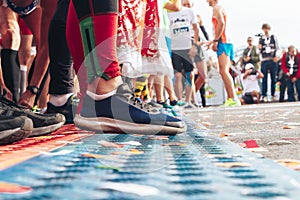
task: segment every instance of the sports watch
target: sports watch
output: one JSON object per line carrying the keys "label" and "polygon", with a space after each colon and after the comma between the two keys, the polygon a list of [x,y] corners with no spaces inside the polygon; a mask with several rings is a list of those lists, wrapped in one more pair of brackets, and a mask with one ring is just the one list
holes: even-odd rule
{"label": "sports watch", "polygon": [[39,88],[36,86],[28,86],[27,89],[28,90],[32,92],[33,94],[37,94],[39,92]]}

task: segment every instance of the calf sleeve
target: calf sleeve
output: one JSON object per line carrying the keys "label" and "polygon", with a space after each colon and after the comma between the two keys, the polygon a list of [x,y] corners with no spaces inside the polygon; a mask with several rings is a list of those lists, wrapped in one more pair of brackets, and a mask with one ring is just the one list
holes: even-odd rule
{"label": "calf sleeve", "polygon": [[9,49],[2,49],[1,52],[1,62],[3,74],[3,78],[6,86],[12,92],[13,96],[13,101],[17,102],[19,100],[20,94],[20,66],[18,56],[18,51],[13,50]]}

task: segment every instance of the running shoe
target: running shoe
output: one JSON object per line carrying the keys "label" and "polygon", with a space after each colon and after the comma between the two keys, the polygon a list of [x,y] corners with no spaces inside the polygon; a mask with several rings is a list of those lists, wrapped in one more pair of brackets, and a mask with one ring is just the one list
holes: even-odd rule
{"label": "running shoe", "polygon": [[176,118],[164,113],[160,110],[154,109],[149,105],[139,101],[135,98],[132,91],[127,84],[123,84],[118,87],[116,94],[103,100],[96,101],[86,95],[83,100],[83,104],[81,113],[75,116],[74,121],[75,125],[81,129],[94,131],[102,133],[118,133],[141,134],[163,134],[172,135],[185,132],[187,128],[185,122],[180,119]]}
{"label": "running shoe", "polygon": [[228,98],[224,104],[223,105],[223,106],[228,107],[234,107],[241,106],[241,104],[239,100],[236,100],[236,101],[230,98]]}
{"label": "running shoe", "polygon": [[167,101],[157,101],[158,104],[162,105],[163,108],[168,109],[173,109],[174,106],[168,104]]}
{"label": "running shoe", "polygon": [[170,105],[173,106],[177,106],[175,105],[182,106],[183,106],[187,104],[186,102],[182,101],[173,100],[172,102],[170,99]]}
{"label": "running shoe", "polygon": [[0,145],[4,145],[13,143],[19,141],[28,137],[31,133],[33,129],[33,123],[31,119],[27,117],[23,116],[17,116],[19,117],[12,116],[8,116],[0,115]]}
{"label": "running shoe", "polygon": [[38,136],[47,134],[52,132],[56,130],[62,126],[65,122],[65,116],[59,113],[53,114],[41,114],[35,113],[31,110],[23,106],[17,104],[11,101],[0,95],[0,113],[1,115],[10,116],[25,116],[29,118],[33,121],[33,128],[32,132],[29,136]]}
{"label": "running shoe", "polygon": [[163,105],[162,105],[158,103],[153,100],[152,100],[148,102],[147,103],[151,106],[157,108],[163,108]]}
{"label": "running shoe", "polygon": [[72,95],[73,96],[70,96],[65,104],[61,106],[56,106],[49,102],[47,104],[47,114],[51,114],[60,113],[64,115],[66,119],[66,124],[72,124],[73,122],[74,115],[72,114],[76,111],[79,101],[79,100],[76,96]]}

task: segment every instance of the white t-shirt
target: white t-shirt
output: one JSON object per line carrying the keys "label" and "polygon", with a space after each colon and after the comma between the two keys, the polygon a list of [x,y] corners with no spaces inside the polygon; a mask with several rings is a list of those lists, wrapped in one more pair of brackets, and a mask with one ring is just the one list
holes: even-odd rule
{"label": "white t-shirt", "polygon": [[243,94],[248,93],[250,93],[255,90],[258,91],[260,91],[260,87],[259,87],[257,75],[248,75],[244,80],[243,78],[244,74],[241,74],[241,78],[244,91],[243,90]]}
{"label": "white t-shirt", "polygon": [[193,30],[192,24],[193,24],[197,23],[197,19],[193,9],[184,7],[179,11],[177,12],[170,12],[169,11],[168,16],[170,20],[171,37],[172,43],[172,50],[182,50],[189,49],[192,47],[191,38],[192,28]]}

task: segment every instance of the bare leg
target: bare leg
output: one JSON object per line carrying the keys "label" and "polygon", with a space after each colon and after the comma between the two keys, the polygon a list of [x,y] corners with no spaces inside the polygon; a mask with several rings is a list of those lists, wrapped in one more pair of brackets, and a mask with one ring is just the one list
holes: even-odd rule
{"label": "bare leg", "polygon": [[195,82],[195,88],[196,92],[202,87],[206,80],[207,74],[207,66],[206,61],[198,61],[200,62],[196,62],[196,66],[198,70],[198,74],[199,74]]}
{"label": "bare leg", "polygon": [[167,75],[165,75],[164,78],[164,88],[167,92],[169,96],[171,102],[172,101],[173,101],[177,99],[174,89],[173,84],[171,78]]}
{"label": "bare leg", "polygon": [[175,75],[175,80],[174,87],[175,93],[178,99],[178,100],[182,100],[183,92],[182,77],[182,73],[180,72],[176,72]]}
{"label": "bare leg", "polygon": [[18,52],[20,44],[20,32],[18,23],[17,18],[18,18],[17,14],[12,11],[8,8],[0,6],[0,32],[2,36],[1,62],[3,75],[3,82],[7,88],[11,91],[13,101],[17,102],[19,98],[20,78],[19,79],[20,70],[20,66],[18,58]]}
{"label": "bare leg", "polygon": [[[29,85],[37,86],[39,87],[46,72],[48,67],[49,62],[48,41],[48,33],[50,22],[55,10],[57,1],[49,0],[44,0],[40,2],[42,8],[38,7],[30,14],[24,18],[26,24],[32,32],[36,41],[37,45],[37,52],[35,64],[35,69],[34,69],[32,78]],[[35,97],[36,95],[32,94],[28,89],[21,97],[19,103],[23,105],[28,107],[32,107],[34,103]],[[41,12],[43,7],[43,13]],[[38,26],[39,23],[42,26]]]}
{"label": "bare leg", "polygon": [[223,53],[218,57],[219,67],[219,71],[221,76],[224,83],[225,89],[227,93],[228,98],[236,99],[236,95],[235,93],[233,81],[232,77],[229,72],[230,65],[230,61],[228,56],[224,53]]}

